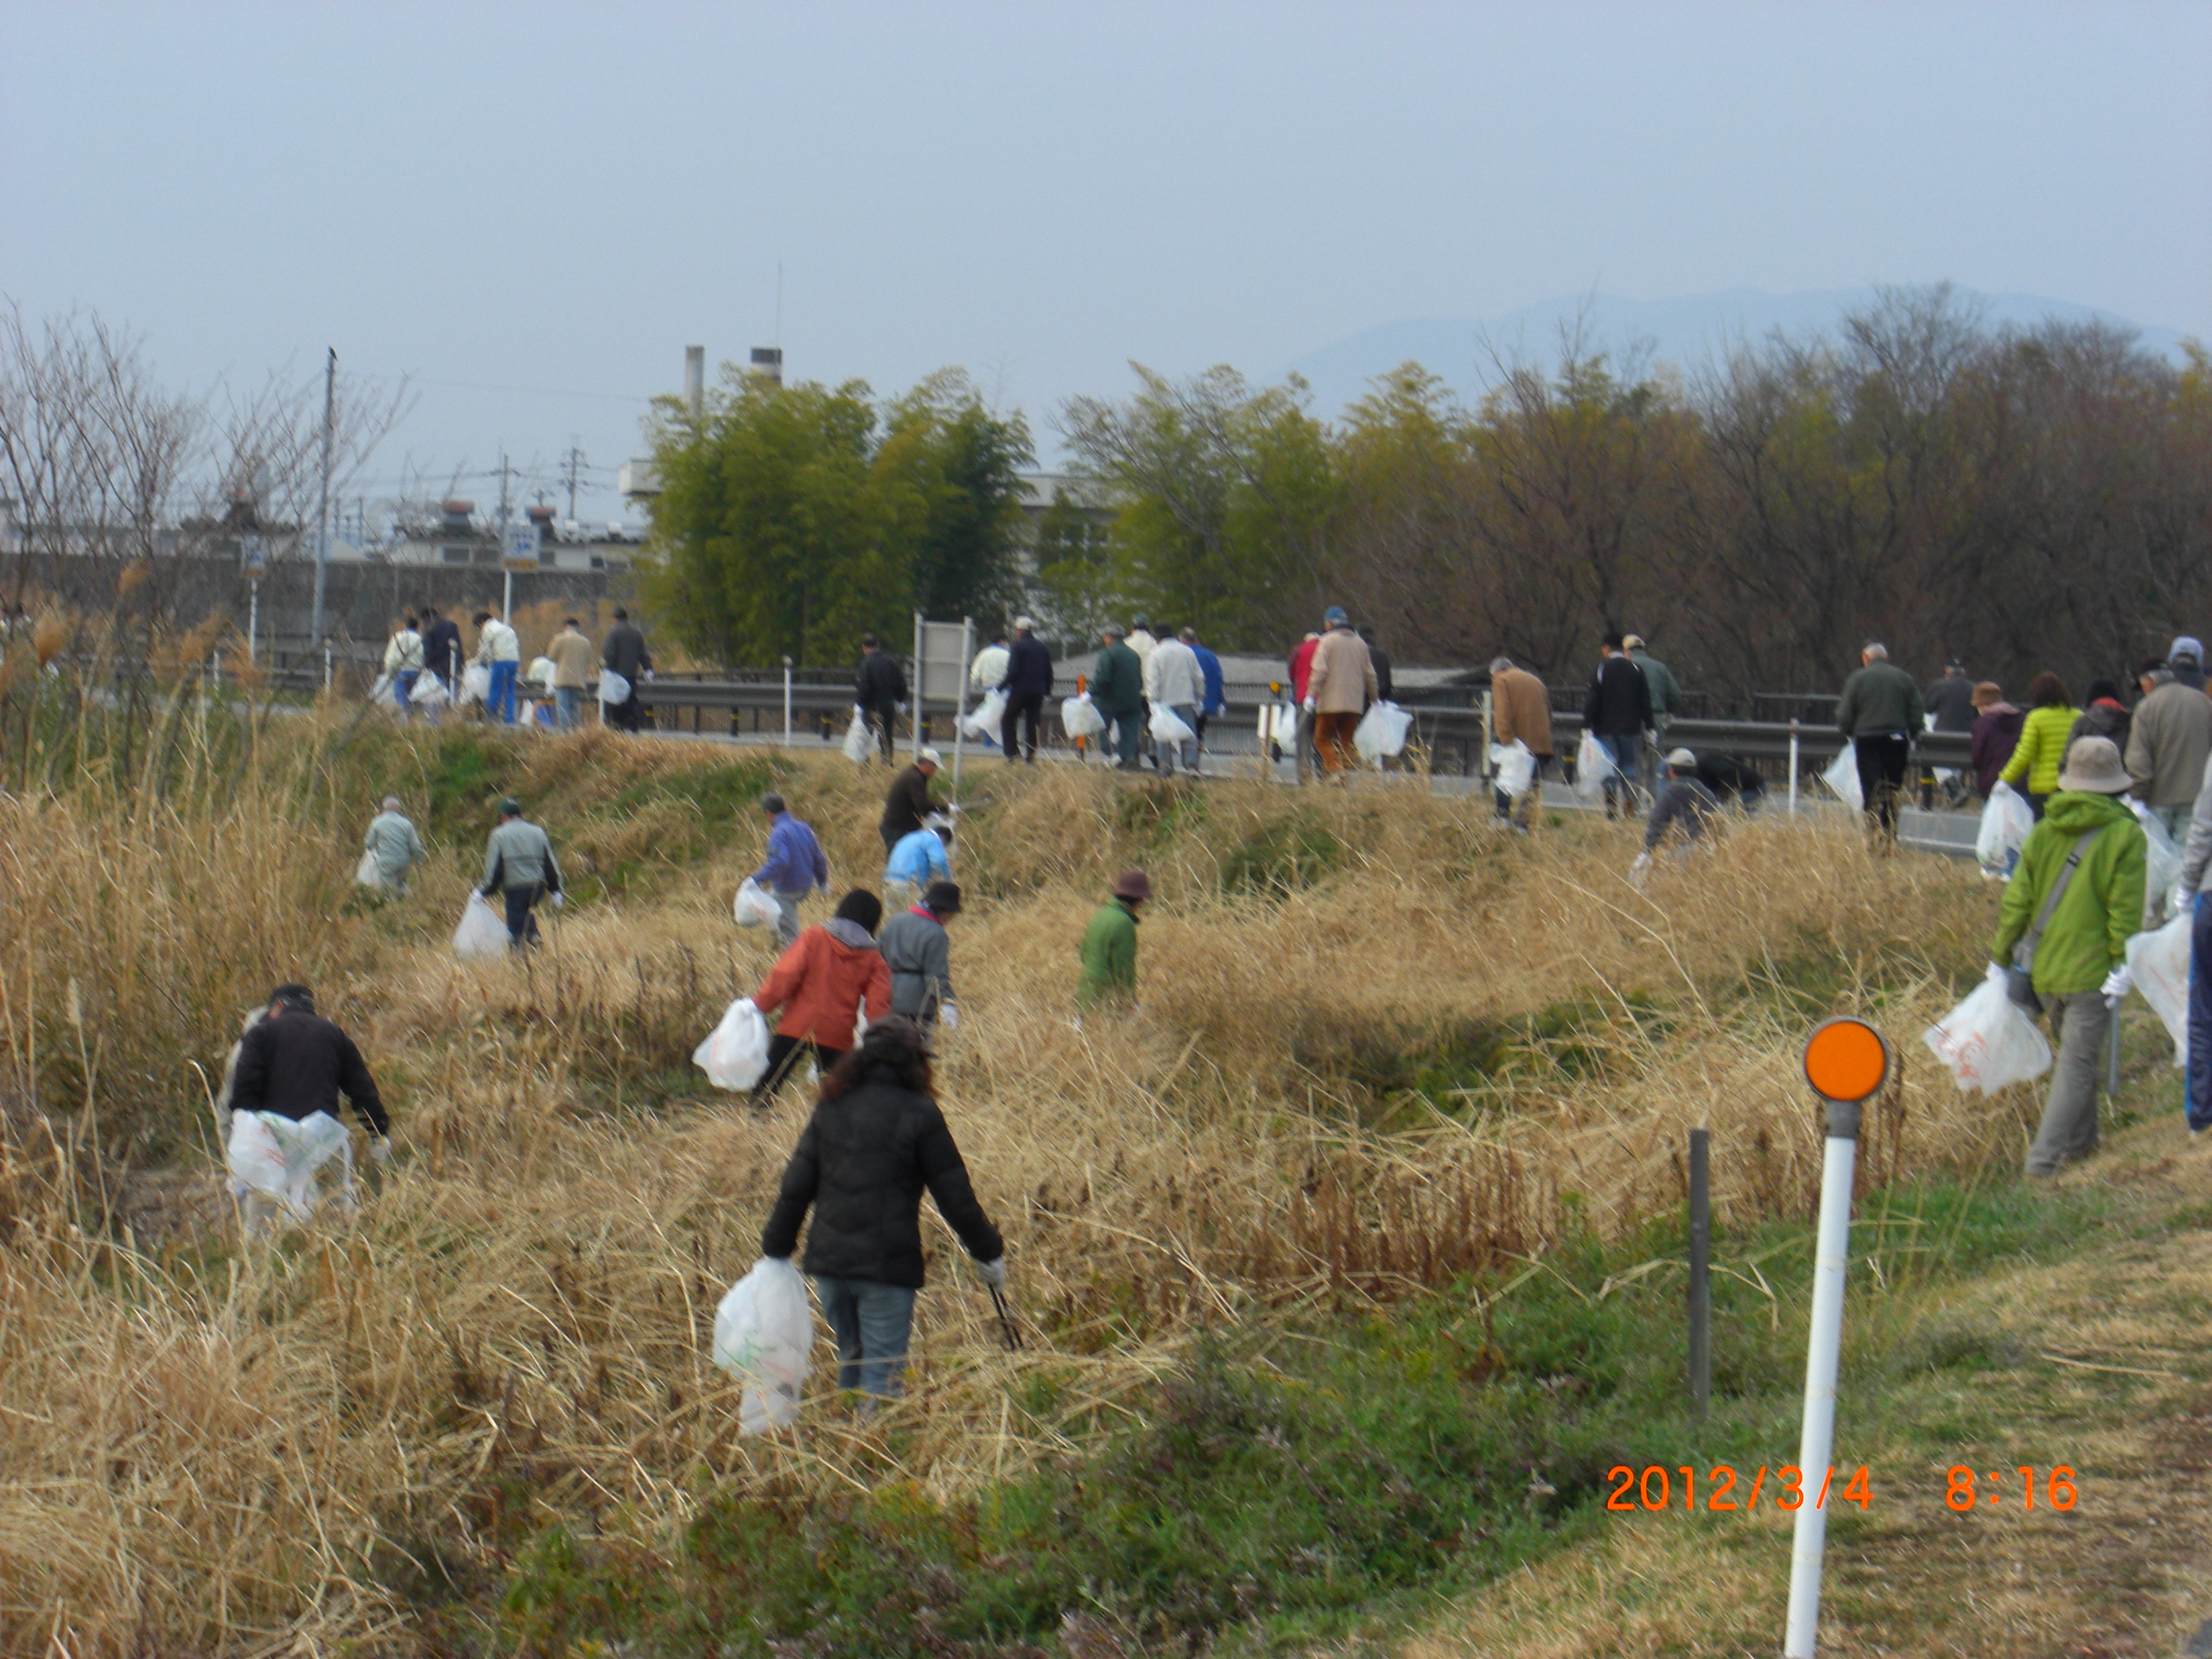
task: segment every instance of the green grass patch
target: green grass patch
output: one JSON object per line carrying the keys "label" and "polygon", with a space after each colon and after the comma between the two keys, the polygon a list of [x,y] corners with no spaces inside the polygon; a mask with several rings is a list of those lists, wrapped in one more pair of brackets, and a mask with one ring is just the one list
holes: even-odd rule
{"label": "green grass patch", "polygon": [[1326,828],[1306,815],[1294,813],[1267,823],[1221,857],[1220,882],[1224,893],[1279,899],[1313,884],[1344,865],[1348,856],[1344,843]]}

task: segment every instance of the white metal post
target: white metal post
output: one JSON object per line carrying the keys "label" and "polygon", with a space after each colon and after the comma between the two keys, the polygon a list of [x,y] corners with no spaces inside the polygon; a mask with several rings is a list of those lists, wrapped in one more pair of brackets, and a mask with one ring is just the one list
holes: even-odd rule
{"label": "white metal post", "polygon": [[256,637],[257,633],[258,604],[258,578],[251,578],[250,588],[250,605],[246,645],[246,652],[249,668],[252,667],[256,661]]}
{"label": "white metal post", "polygon": [[918,764],[924,743],[923,649],[924,628],[924,614],[918,610],[914,614],[913,678],[911,689],[913,733],[912,749],[914,763]]}
{"label": "white metal post", "polygon": [[956,695],[955,756],[951,798],[955,804],[958,801],[964,741],[964,728],[968,666],[972,651],[973,630],[972,617],[963,617],[963,646],[959,668],[960,677]]}
{"label": "white metal post", "polygon": [[334,666],[332,648],[326,644],[324,647],[325,664],[325,671],[323,678],[323,690],[327,694],[331,690],[334,676]]}
{"label": "white metal post", "polygon": [[1793,717],[1789,724],[1789,812],[1793,817],[1797,813],[1798,806],[1800,754],[1799,722]]}
{"label": "white metal post", "polygon": [[783,746],[789,748],[792,741],[791,721],[792,711],[792,659],[787,655],[783,658]]}
{"label": "white metal post", "polygon": [[1827,1515],[1821,1502],[1832,1464],[1836,1389],[1859,1104],[1827,1102],[1827,1122],[1818,1223],[1801,1444],[1798,1462],[1804,1500],[1796,1514],[1783,1659],[1815,1659]]}

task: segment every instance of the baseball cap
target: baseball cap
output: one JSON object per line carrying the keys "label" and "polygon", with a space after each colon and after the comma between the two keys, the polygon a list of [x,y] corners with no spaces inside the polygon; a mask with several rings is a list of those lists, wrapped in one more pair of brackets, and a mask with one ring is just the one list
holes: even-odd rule
{"label": "baseball cap", "polygon": [[933,747],[926,747],[922,748],[917,759],[918,762],[942,766],[942,758],[940,752]]}

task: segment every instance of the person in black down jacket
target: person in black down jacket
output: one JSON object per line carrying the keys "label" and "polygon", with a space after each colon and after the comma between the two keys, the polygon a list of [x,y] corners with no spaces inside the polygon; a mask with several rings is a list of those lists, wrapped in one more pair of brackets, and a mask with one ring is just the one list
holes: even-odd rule
{"label": "person in black down jacket", "polygon": [[1594,734],[1615,763],[1604,779],[1605,817],[1611,821],[1618,813],[1635,814],[1635,796],[1630,780],[1638,776],[1643,734],[1653,725],[1653,708],[1649,688],[1643,674],[1624,652],[1623,636],[1616,632],[1605,634],[1601,645],[1601,661],[1591,681],[1586,702],[1584,729]]}
{"label": "person in black down jacket", "polygon": [[871,632],[862,637],[863,655],[855,678],[855,703],[877,734],[885,763],[894,764],[894,729],[899,708],[910,696],[906,678],[899,661],[882,650],[879,637]]}
{"label": "person in black down jacket", "polygon": [[247,1029],[235,1052],[224,1103],[232,1111],[264,1111],[298,1122],[321,1110],[336,1118],[341,1090],[372,1136],[372,1153],[380,1162],[387,1159],[390,1122],[375,1082],[355,1044],[340,1027],[316,1013],[312,991],[304,985],[289,982],[273,989],[264,1017]]}
{"label": "person in black down jacket", "polygon": [[934,1098],[929,1052],[913,1022],[894,1014],[871,1025],[859,1046],[836,1064],[823,1082],[817,1105],[782,1177],[779,1196],[762,1233],[761,1251],[770,1259],[788,1260],[810,1206],[814,1213],[803,1262],[837,1342],[840,1389],[859,1390],[874,1401],[895,1397],[901,1389],[915,1296],[925,1281],[918,1213],[924,1187],[976,1261],[982,1278],[995,1287],[1005,1284],[1004,1242],[977,1202],[959,1151]]}

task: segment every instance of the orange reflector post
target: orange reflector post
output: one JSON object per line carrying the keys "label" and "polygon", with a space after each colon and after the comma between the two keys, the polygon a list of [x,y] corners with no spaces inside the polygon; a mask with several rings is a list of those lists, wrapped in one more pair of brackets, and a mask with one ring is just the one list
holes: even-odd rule
{"label": "orange reflector post", "polygon": [[1815,1092],[1827,1101],[1853,1103],[1864,1102],[1878,1091],[1886,1079],[1890,1060],[1887,1045],[1875,1028],[1853,1017],[1837,1017],[1823,1022],[1809,1035],[1804,1052],[1803,1065],[1806,1076]]}

